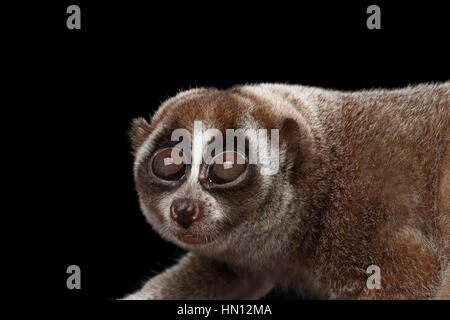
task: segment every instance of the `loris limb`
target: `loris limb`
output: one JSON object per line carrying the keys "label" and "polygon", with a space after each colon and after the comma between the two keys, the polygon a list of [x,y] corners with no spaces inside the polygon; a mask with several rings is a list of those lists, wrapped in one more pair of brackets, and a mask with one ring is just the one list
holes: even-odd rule
{"label": "loris limb", "polygon": [[165,299],[169,300],[200,299],[257,299],[268,293],[272,287],[270,283],[247,272],[234,270],[227,265],[205,257],[196,255],[192,253],[187,253],[178,263],[164,272],[150,279],[141,290],[124,298],[126,300],[152,300]]}

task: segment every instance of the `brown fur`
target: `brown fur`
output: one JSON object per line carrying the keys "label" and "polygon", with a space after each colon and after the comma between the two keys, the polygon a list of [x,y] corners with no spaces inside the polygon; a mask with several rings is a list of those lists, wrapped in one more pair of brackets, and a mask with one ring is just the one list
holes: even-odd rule
{"label": "brown fur", "polygon": [[442,287],[438,298],[445,299],[450,299],[450,213],[449,215],[450,209],[450,124],[447,124],[447,128],[443,143],[443,148],[444,150],[439,170],[439,191],[438,214],[439,212],[438,221],[438,225],[440,237],[440,247],[444,254],[441,256],[443,266],[446,270],[443,280]]}
{"label": "brown fur", "polygon": [[[442,151],[444,130],[448,124],[449,114],[448,85],[431,89],[427,87],[415,88],[406,95],[400,91],[384,92],[377,91],[353,94],[343,94],[340,98],[342,115],[336,153],[337,162],[334,162],[335,192],[331,193],[331,207],[322,214],[321,229],[322,236],[315,254],[318,266],[327,265],[327,273],[317,269],[316,274],[345,297],[390,298],[432,298],[436,296],[441,282],[442,261],[447,259],[439,247],[439,238],[448,239],[448,230],[437,234],[437,217],[439,213],[436,206],[439,161]],[[383,290],[368,292],[363,281],[366,277],[365,268],[372,264],[379,265],[383,273]],[[342,287],[346,287],[346,293],[342,292]],[[448,210],[442,214],[449,216]]]}
{"label": "brown fur", "polygon": [[[259,177],[255,166],[244,182],[232,188],[216,190],[194,185],[188,186],[184,192],[201,197],[213,197],[227,220],[217,224],[207,219],[193,230],[220,235],[215,244],[205,247],[186,247],[191,253],[177,265],[151,280],[142,290],[128,298],[258,298],[275,285],[308,291],[324,298],[355,299],[415,299],[450,298],[450,82],[438,85],[424,85],[395,90],[375,90],[355,92],[340,92],[298,86],[276,85],[243,86],[227,90],[201,89],[185,93],[167,101],[155,115],[150,125],[140,120],[135,121],[131,134],[134,149],[138,151],[153,132],[159,131],[148,146],[148,155],[168,145],[171,131],[177,127],[192,130],[193,120],[201,120],[220,130],[242,127],[245,119],[253,119],[259,128],[279,128],[283,155],[279,174],[267,178]],[[174,229],[163,220],[167,213],[159,204],[184,185],[182,181],[168,189],[150,182],[145,169],[145,157],[136,163],[136,185],[144,213],[149,221],[161,235],[181,246],[171,235]],[[371,265],[380,266],[382,288],[370,290],[366,285],[368,275],[365,270]]]}

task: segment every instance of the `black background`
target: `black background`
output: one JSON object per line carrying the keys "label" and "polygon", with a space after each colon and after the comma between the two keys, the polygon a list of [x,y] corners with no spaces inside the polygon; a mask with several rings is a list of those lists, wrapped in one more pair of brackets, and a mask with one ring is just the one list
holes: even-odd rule
{"label": "black background", "polygon": [[[403,2],[365,1],[340,3],[317,1],[313,4],[276,2],[262,3],[223,2],[146,4],[127,1],[77,1],[73,0],[25,6],[20,9],[20,18],[11,26],[24,31],[23,37],[15,38],[15,44],[24,46],[19,55],[20,72],[11,81],[29,89],[17,97],[34,103],[18,110],[27,113],[39,128],[31,135],[30,152],[39,163],[40,180],[35,189],[39,194],[30,225],[33,229],[39,223],[39,230],[30,242],[31,253],[26,255],[27,261],[38,261],[46,272],[39,278],[48,290],[44,296],[41,290],[34,296],[69,300],[117,298],[136,290],[145,279],[171,265],[184,252],[159,238],[145,221],[139,209],[132,178],[132,160],[127,134],[131,118],[138,116],[148,117],[163,101],[181,90],[202,86],[225,88],[238,84],[261,82],[279,82],[348,90],[378,87],[399,87],[414,83],[449,80],[449,14],[444,7],[430,2]],[[82,272],[82,290],[66,290],[66,267],[72,264],[80,265]],[[66,7],[77,3],[81,9],[82,30],[66,30]],[[381,8],[382,30],[367,30],[366,25],[366,7],[377,3]],[[274,293],[271,298],[294,298],[294,296]]]}

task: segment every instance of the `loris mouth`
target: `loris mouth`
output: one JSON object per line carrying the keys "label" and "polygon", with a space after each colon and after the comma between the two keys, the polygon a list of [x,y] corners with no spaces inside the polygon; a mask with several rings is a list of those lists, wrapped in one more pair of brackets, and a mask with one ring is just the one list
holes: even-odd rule
{"label": "loris mouth", "polygon": [[193,234],[180,234],[179,237],[180,241],[185,242],[183,243],[198,245],[202,244],[206,244],[211,242],[215,239],[213,237],[203,236],[201,236]]}

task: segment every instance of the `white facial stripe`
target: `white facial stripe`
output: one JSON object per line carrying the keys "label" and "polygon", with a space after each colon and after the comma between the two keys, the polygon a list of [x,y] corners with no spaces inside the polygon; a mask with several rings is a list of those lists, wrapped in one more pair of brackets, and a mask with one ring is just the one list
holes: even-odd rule
{"label": "white facial stripe", "polygon": [[203,154],[204,141],[203,140],[203,125],[201,121],[194,121],[194,129],[192,145],[192,165],[189,180],[194,182],[198,181],[199,174],[200,170],[200,166],[202,162]]}
{"label": "white facial stripe", "polygon": [[[149,136],[146,140],[137,151],[134,164],[134,173],[135,175],[138,167],[148,154],[150,149],[153,147],[153,142],[155,138],[162,130],[164,125],[162,121]],[[169,99],[164,102],[152,117],[152,121],[159,119],[169,104],[173,102],[187,100],[192,99],[199,93],[200,93],[206,89],[200,88],[194,88],[183,92],[179,92],[176,96]]]}

